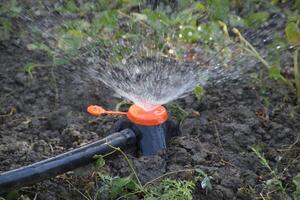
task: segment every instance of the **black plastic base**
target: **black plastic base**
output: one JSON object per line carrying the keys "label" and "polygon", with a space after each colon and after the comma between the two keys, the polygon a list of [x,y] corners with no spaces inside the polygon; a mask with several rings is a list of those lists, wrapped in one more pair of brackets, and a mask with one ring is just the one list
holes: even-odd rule
{"label": "black plastic base", "polygon": [[128,128],[132,130],[136,133],[137,137],[137,139],[139,142],[139,148],[143,156],[154,155],[158,153],[158,152],[163,150],[166,149],[168,141],[169,141],[171,137],[179,135],[179,129],[177,125],[174,121],[170,120],[158,126],[145,126],[137,125],[131,122],[126,118],[124,118],[115,123],[115,124],[112,130],[112,132],[120,131],[124,129]]}

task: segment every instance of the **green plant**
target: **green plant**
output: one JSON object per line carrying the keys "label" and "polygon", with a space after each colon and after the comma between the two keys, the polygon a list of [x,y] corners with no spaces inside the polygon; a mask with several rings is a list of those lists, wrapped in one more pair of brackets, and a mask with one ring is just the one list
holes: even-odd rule
{"label": "green plant", "polygon": [[196,86],[194,89],[194,91],[193,91],[196,98],[199,104],[200,103],[201,103],[203,99],[205,91],[203,87],[199,85],[200,86]]}
{"label": "green plant", "polygon": [[177,200],[192,200],[192,194],[195,187],[195,183],[191,181],[183,181],[177,180],[165,179],[161,181],[159,185],[148,189],[148,193],[145,195],[144,199],[147,200],[156,200],[154,199],[161,200],[168,200],[172,199]]}
{"label": "green plant", "polygon": [[293,194],[293,198],[296,200],[299,200],[300,198],[300,173],[299,173],[293,178],[293,182],[296,187],[296,189]]}
{"label": "green plant", "polygon": [[[272,178],[268,180],[264,183],[266,187],[276,191],[279,193],[280,199],[289,199],[290,197],[286,192],[285,188],[281,180],[281,178],[277,172],[271,168],[268,161],[261,152],[262,151],[262,147],[257,145],[252,147],[251,148],[251,149],[259,159],[261,164],[269,170],[271,177]],[[268,195],[267,197],[269,198]]]}
{"label": "green plant", "polygon": [[[117,148],[108,144],[113,150],[111,153],[104,155],[98,155],[94,156],[96,161],[97,177],[96,182],[100,182],[100,184],[96,184],[97,186],[96,190],[99,198],[112,199],[126,199],[134,196],[135,195],[143,196],[144,199],[151,200],[159,199],[166,200],[172,199],[177,200],[191,200],[194,188],[196,187],[196,184],[199,180],[201,183],[201,187],[207,192],[213,189],[211,183],[212,177],[207,175],[204,171],[199,168],[191,169],[186,169],[170,172],[156,178],[142,185],[134,168],[131,162],[125,153],[119,148]],[[121,153],[127,162],[134,176],[131,175],[126,177],[112,177],[104,172],[103,169],[105,162],[104,157],[116,152]],[[191,172],[195,173],[194,179],[190,180],[177,180],[166,178],[165,180],[164,178],[174,174],[181,173],[184,172]],[[159,180],[159,184],[153,184],[158,182]]]}
{"label": "green plant", "polygon": [[16,0],[8,0],[10,1],[6,1],[0,4],[0,41],[7,40],[9,39],[12,31],[13,27],[12,19],[20,14],[20,13],[22,9],[18,4]]}
{"label": "green plant", "polygon": [[[268,69],[270,77],[276,80],[279,80],[283,82],[292,87],[294,87],[293,86],[292,82],[284,77],[281,73],[280,67],[278,66],[269,64],[269,62],[264,59],[257,51],[242,35],[239,31],[238,29],[234,28],[233,31],[239,38],[241,42],[245,45],[244,48],[244,49],[255,57],[261,62],[262,62],[264,66]],[[294,54],[294,78],[296,93],[296,98],[299,99],[300,95],[299,91],[300,91],[299,75],[298,56],[299,49],[298,47],[294,47],[296,48]]]}
{"label": "green plant", "polygon": [[184,120],[185,120],[187,116],[188,118],[189,113],[182,108],[179,104],[173,103],[171,103],[167,105],[167,108],[170,113],[170,115],[174,116],[175,117],[177,122],[180,124],[182,124]]}
{"label": "green plant", "polygon": [[288,22],[285,29],[286,37],[290,45],[292,45],[294,50],[293,56],[294,68],[294,78],[296,90],[296,95],[298,100],[300,100],[300,72],[298,62],[299,53],[300,45],[300,31],[298,27],[299,25],[300,20],[296,20],[298,21],[292,21]]}

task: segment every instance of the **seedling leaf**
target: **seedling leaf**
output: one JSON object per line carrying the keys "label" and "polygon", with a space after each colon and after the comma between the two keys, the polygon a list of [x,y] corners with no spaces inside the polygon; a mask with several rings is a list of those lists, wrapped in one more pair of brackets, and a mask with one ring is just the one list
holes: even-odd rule
{"label": "seedling leaf", "polygon": [[299,45],[300,43],[300,32],[298,28],[296,23],[294,22],[289,22],[286,27],[285,30],[286,35],[287,39],[291,46],[292,45]]}
{"label": "seedling leaf", "polygon": [[102,155],[96,155],[92,158],[96,160],[96,164],[95,162],[96,166],[96,168],[99,169],[103,167],[104,167],[105,163],[105,161]]}

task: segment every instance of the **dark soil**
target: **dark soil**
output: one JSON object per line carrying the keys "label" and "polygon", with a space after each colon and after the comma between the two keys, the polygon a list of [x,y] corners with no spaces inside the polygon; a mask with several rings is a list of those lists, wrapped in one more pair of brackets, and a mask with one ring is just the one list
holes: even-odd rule
{"label": "dark soil", "polygon": [[[259,160],[249,147],[258,144],[264,146],[264,152],[272,167],[283,173],[284,183],[290,182],[293,176],[299,172],[300,162],[292,162],[299,154],[300,143],[299,139],[300,121],[299,111],[289,89],[279,83],[265,78],[255,81],[248,75],[257,70],[257,62],[248,63],[248,72],[237,78],[233,78],[218,84],[212,82],[205,87],[206,92],[202,103],[198,103],[192,94],[176,102],[191,113],[182,123],[180,136],[174,137],[170,143],[166,154],[152,157],[138,157],[135,148],[126,151],[133,162],[142,182],[147,182],[167,172],[198,167],[213,177],[213,190],[207,193],[198,184],[194,195],[195,199],[211,200],[232,199],[254,199],[262,189],[263,182],[271,178],[268,170],[262,166]],[[121,100],[114,97],[114,93],[101,84],[85,77],[75,76],[76,68],[68,67],[39,67],[34,70],[32,78],[24,72],[24,64],[32,60],[43,62],[47,60],[46,55],[29,52],[25,47],[10,43],[0,44],[0,173],[42,160],[85,144],[102,138],[107,135],[118,118],[109,116],[96,119],[88,115],[85,110],[89,104],[97,104],[112,109]],[[36,194],[38,199],[84,199],[75,188],[87,190],[94,170],[91,165],[23,189],[22,192],[33,198]],[[106,170],[113,175],[126,176],[132,173],[122,155],[116,155],[108,158]],[[189,178],[190,174],[180,173],[176,175],[181,178]],[[263,103],[267,98],[270,103],[268,107]],[[298,147],[298,151],[291,151],[293,147]],[[249,192],[252,187],[256,192]],[[279,199],[275,194],[273,199]],[[283,170],[289,164],[288,169]]]}

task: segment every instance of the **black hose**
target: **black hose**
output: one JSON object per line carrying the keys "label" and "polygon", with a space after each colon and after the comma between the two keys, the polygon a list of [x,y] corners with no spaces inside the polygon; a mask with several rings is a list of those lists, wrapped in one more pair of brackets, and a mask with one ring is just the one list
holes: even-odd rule
{"label": "black hose", "polygon": [[111,152],[113,149],[107,144],[109,144],[115,147],[122,147],[136,143],[136,137],[134,132],[130,129],[125,129],[123,130],[112,134],[105,138],[95,142],[79,148],[39,162],[0,174],[0,194],[28,185],[38,182],[42,180],[47,179],[74,169],[87,164],[93,161],[93,156],[97,154],[105,154]]}

